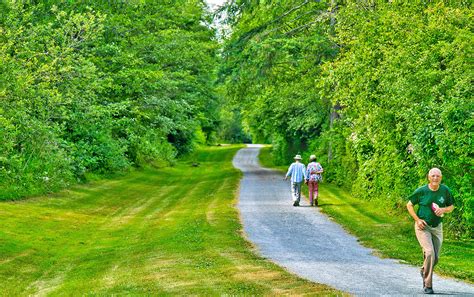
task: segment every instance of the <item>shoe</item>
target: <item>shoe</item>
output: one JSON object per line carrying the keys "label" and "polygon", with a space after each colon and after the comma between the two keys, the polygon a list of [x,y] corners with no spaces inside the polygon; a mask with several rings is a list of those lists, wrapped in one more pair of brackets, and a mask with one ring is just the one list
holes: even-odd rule
{"label": "shoe", "polygon": [[313,206],[314,205],[312,201],[310,202],[310,206]]}
{"label": "shoe", "polygon": [[424,293],[427,294],[434,294],[434,293],[433,289],[429,287],[425,287],[424,289]]}
{"label": "shoe", "polygon": [[314,203],[315,206],[318,206],[319,204],[317,199]]}
{"label": "shoe", "polygon": [[295,201],[293,204],[293,206],[296,206],[294,207],[299,206],[299,202]]}

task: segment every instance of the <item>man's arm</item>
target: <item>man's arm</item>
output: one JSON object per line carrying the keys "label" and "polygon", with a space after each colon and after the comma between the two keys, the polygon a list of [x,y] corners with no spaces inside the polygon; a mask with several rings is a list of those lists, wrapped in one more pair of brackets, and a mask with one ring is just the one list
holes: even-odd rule
{"label": "man's arm", "polygon": [[427,224],[426,222],[418,217],[414,209],[413,203],[410,201],[409,200],[406,206],[409,213],[412,218],[414,219],[417,226],[419,228],[423,230]]}
{"label": "man's arm", "polygon": [[454,209],[454,205],[451,205],[443,208],[439,208],[434,211],[437,216],[440,216],[445,213],[449,213],[453,211]]}
{"label": "man's arm", "polygon": [[286,174],[284,179],[287,180],[288,177],[291,176],[293,168],[293,164],[291,164]]}

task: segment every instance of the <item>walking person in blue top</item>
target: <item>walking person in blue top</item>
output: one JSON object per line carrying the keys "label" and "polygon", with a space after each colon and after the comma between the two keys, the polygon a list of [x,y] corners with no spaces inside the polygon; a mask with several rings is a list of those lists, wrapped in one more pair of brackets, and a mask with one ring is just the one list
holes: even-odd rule
{"label": "walking person in blue top", "polygon": [[301,163],[302,158],[299,154],[294,157],[295,162],[291,164],[285,176],[285,181],[289,177],[291,177],[291,190],[293,201],[293,206],[299,206],[301,195],[301,187],[306,178],[306,170],[305,165]]}
{"label": "walking person in blue top", "polygon": [[[415,190],[408,198],[407,209],[412,218],[415,220],[415,234],[423,251],[424,261],[420,273],[423,280],[423,289],[425,294],[434,294],[432,283],[433,273],[434,266],[438,263],[439,257],[443,240],[442,218],[444,214],[452,212],[454,208],[454,199],[448,187],[441,184],[442,176],[441,170],[437,168],[432,168],[428,174],[429,183]],[[413,206],[417,204],[420,205],[416,213]]]}

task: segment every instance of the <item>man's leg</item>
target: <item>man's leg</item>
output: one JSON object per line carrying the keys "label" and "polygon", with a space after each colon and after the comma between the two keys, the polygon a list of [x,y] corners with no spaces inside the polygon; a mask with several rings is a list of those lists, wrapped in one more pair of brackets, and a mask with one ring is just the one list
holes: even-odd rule
{"label": "man's leg", "polygon": [[299,183],[293,182],[291,184],[291,191],[293,203],[293,206],[297,206],[299,205],[299,201],[298,197],[299,193],[298,184]]}
{"label": "man's leg", "polygon": [[443,240],[443,230],[442,223],[440,223],[436,228],[432,228],[432,238],[435,255],[435,261],[433,266],[434,266],[438,263],[439,259],[440,251],[441,253],[441,248]]}
{"label": "man's leg", "polygon": [[296,185],[295,189],[296,199],[297,204],[299,205],[299,204],[301,197],[301,188],[302,182],[297,182],[299,183],[295,183]]}
{"label": "man's leg", "polygon": [[432,288],[432,284],[433,270],[435,263],[435,249],[433,245],[432,235],[430,229],[433,229],[429,226],[426,226],[424,230],[419,229],[415,223],[415,230],[416,236],[423,251],[424,260],[422,269],[424,282],[424,287]]}

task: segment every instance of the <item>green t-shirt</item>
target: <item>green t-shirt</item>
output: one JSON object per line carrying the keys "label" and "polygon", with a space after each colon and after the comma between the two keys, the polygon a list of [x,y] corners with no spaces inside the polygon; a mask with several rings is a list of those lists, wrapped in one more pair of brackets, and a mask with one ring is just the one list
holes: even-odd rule
{"label": "green t-shirt", "polygon": [[432,227],[437,227],[442,221],[442,217],[437,216],[432,209],[432,202],[436,203],[440,207],[446,207],[454,204],[454,199],[448,187],[444,185],[440,185],[439,189],[436,191],[431,191],[427,185],[421,187],[414,191],[408,198],[412,203],[413,205],[420,204],[417,212],[417,216],[421,219],[425,220],[428,225]]}

